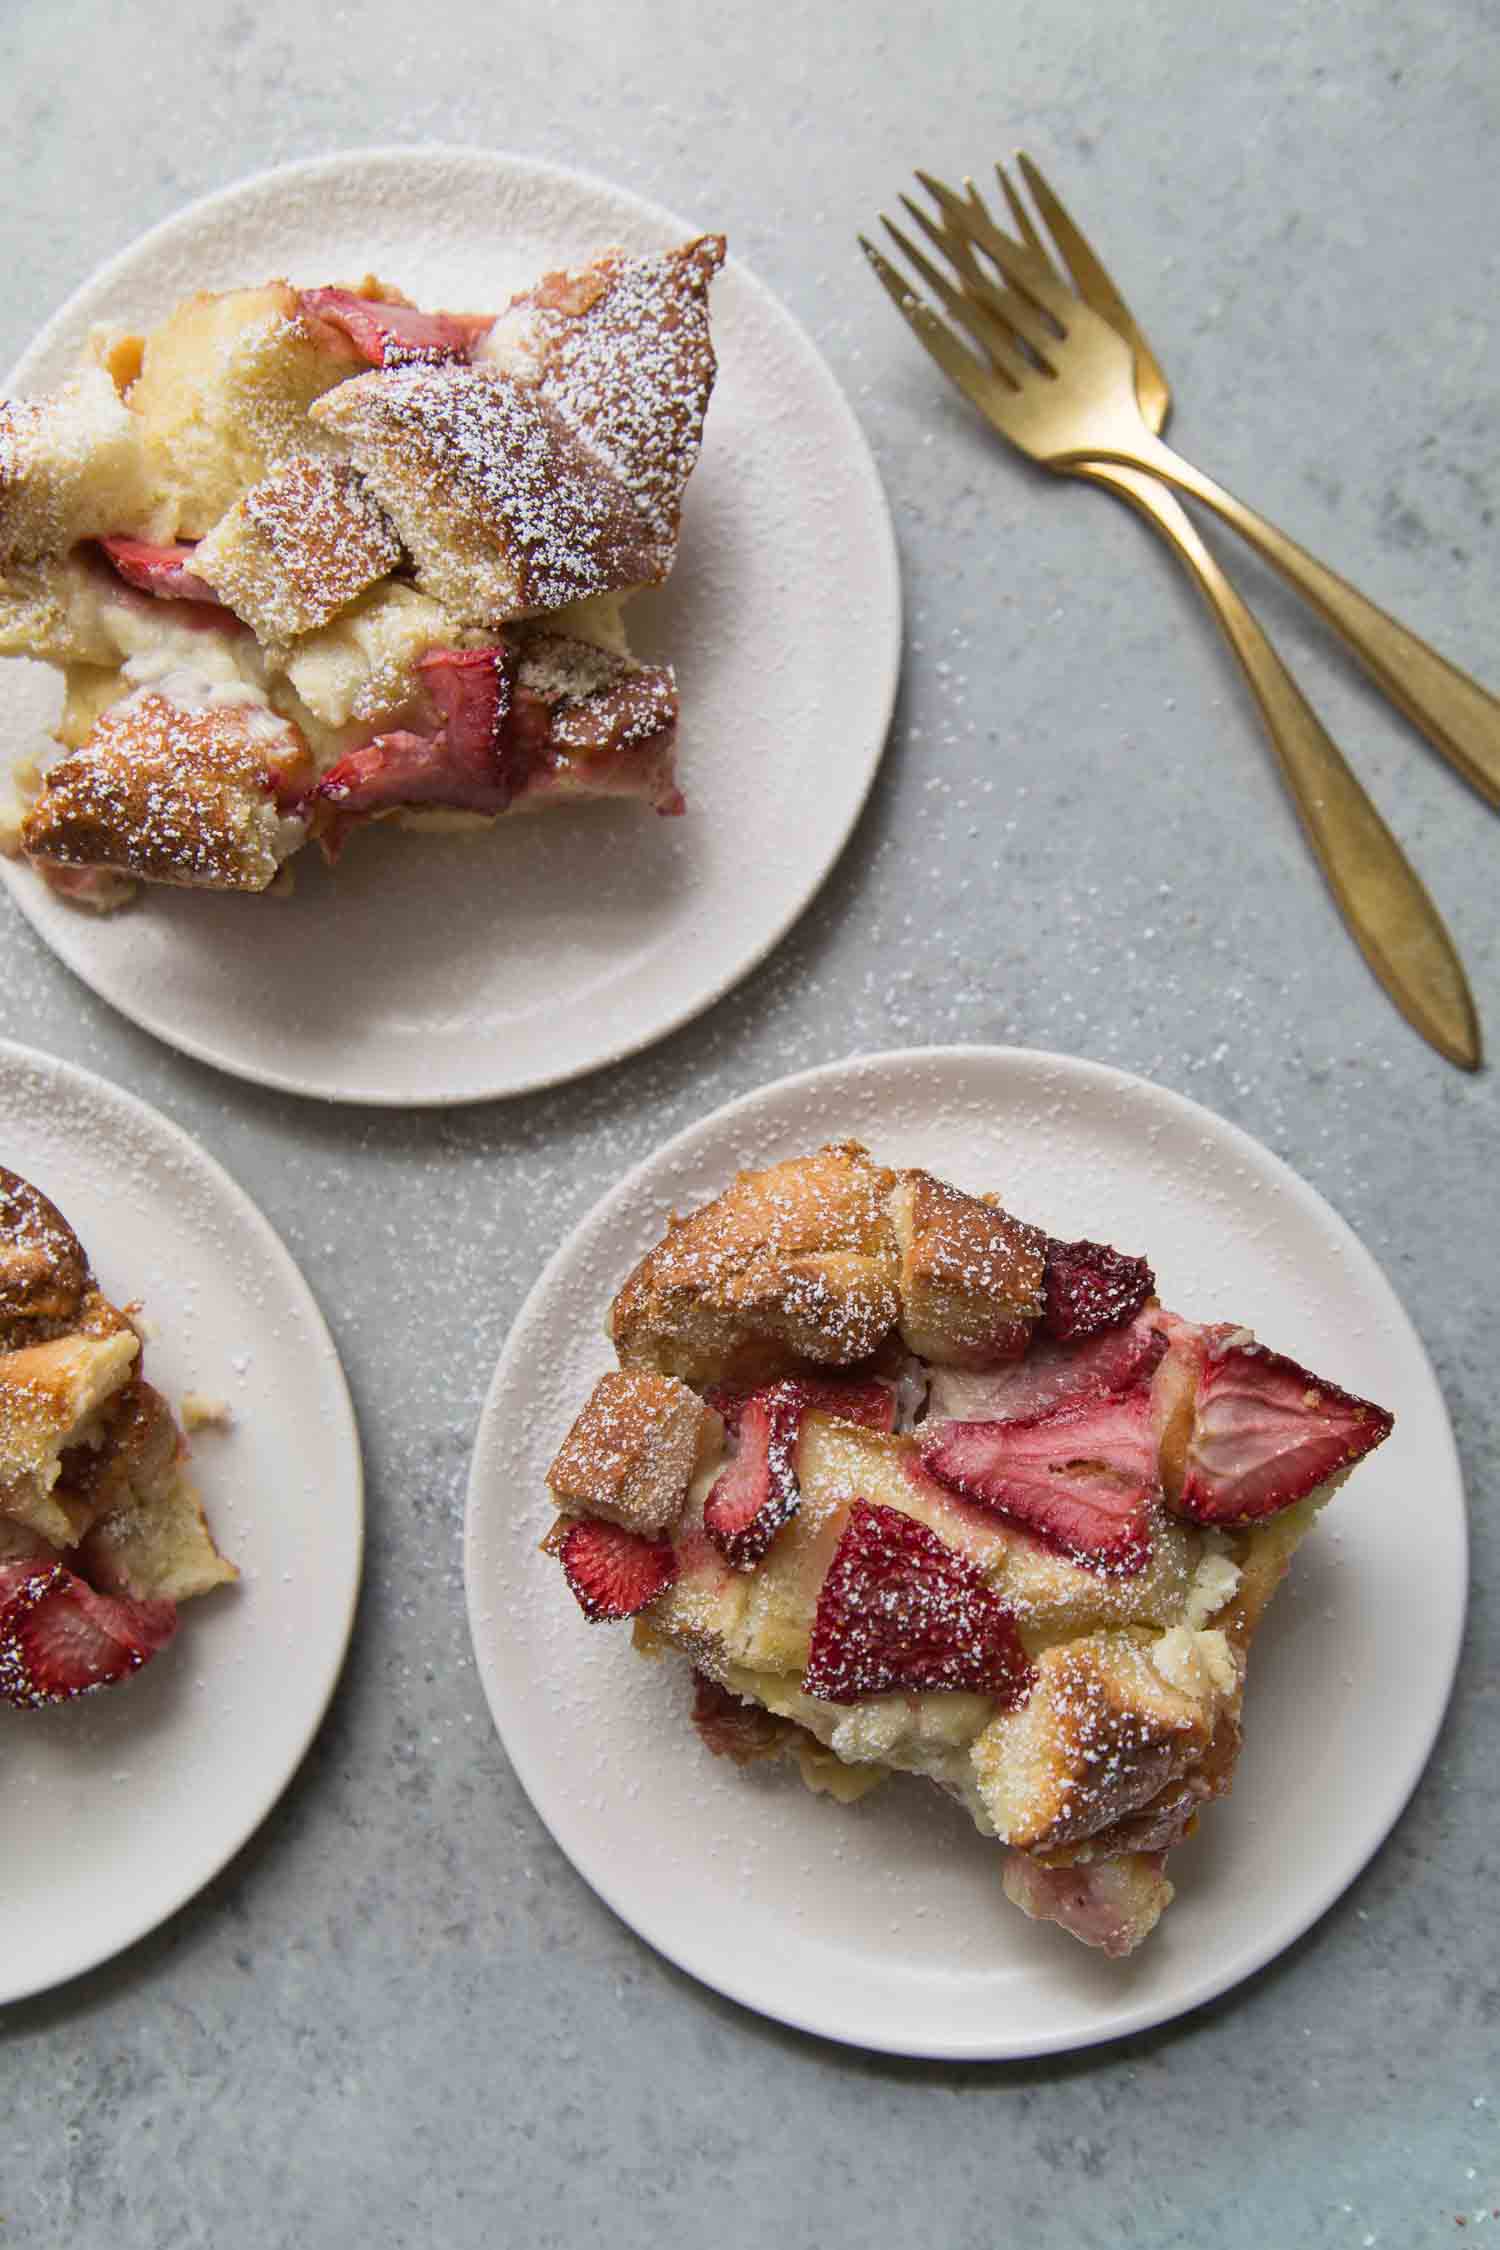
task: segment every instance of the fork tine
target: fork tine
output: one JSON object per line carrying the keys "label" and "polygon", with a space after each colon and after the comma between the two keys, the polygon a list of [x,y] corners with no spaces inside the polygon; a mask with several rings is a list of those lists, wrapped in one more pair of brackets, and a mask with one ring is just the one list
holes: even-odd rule
{"label": "fork tine", "polygon": [[986,278],[968,242],[934,220],[908,195],[901,193],[899,198],[906,210],[938,250],[943,254],[966,281],[976,285],[985,285]]}
{"label": "fork tine", "polygon": [[[958,318],[962,319],[989,349],[993,349],[998,326],[1007,345],[1017,338],[1029,349],[1048,375],[1055,373],[1052,358],[1057,338],[1031,306],[1014,292],[1002,289],[980,268],[966,239],[933,221],[904,193],[900,200],[933,243],[958,271],[967,289],[955,300],[943,281],[888,221],[884,222],[906,252],[931,281]],[[1025,362],[1007,355],[1006,365],[1020,379],[1031,370]],[[989,316],[982,329],[970,315],[977,298],[979,314]]]}
{"label": "fork tine", "polygon": [[1065,334],[1069,309],[1077,301],[1073,293],[1060,281],[1045,254],[1017,244],[996,225],[976,190],[971,201],[965,200],[944,183],[919,168],[917,175],[957,230],[975,240],[1016,290],[1056,321]]}
{"label": "fork tine", "polygon": [[[1011,218],[1026,245],[1038,256],[1051,262],[1042,240],[1027,210],[1003,165],[997,161],[995,169]],[[972,202],[982,210],[983,204],[973,181],[966,178],[965,185]]]}
{"label": "fork tine", "polygon": [[858,238],[866,258],[898,310],[921,343],[982,414],[988,415],[995,386],[1001,379],[961,343],[867,237],[861,234]]}
{"label": "fork tine", "polygon": [[[1016,163],[1084,301],[1129,339],[1136,357],[1136,385],[1143,406],[1149,409],[1153,393],[1164,417],[1171,394],[1165,374],[1109,274],[1039,169],[1024,152],[1017,151]],[[1019,217],[1018,201],[1002,165],[995,166],[1013,216]]]}
{"label": "fork tine", "polygon": [[952,317],[962,323],[991,358],[1014,389],[1030,370],[1016,348],[1008,325],[1003,325],[994,315],[957,290],[894,223],[882,213],[882,224],[903,254],[932,289]]}

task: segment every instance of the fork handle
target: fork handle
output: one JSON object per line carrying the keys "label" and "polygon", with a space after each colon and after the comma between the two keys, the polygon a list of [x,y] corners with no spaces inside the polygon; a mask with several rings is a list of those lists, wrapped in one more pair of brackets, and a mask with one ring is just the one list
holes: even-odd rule
{"label": "fork handle", "polygon": [[1092,461],[1076,465],[1076,472],[1120,494],[1152,522],[1188,567],[1249,681],[1301,822],[1348,926],[1376,975],[1412,1025],[1446,1058],[1464,1069],[1478,1069],[1482,1058],[1478,1020],[1464,971],[1441,917],[1416,872],[1249,610],[1204,544],[1179,502],[1154,477],[1128,467]]}
{"label": "fork handle", "polygon": [[1490,803],[1500,809],[1500,701],[1306,551],[1148,432],[1139,445],[1132,442],[1130,458],[1210,507],[1285,576],[1344,639],[1387,696]]}

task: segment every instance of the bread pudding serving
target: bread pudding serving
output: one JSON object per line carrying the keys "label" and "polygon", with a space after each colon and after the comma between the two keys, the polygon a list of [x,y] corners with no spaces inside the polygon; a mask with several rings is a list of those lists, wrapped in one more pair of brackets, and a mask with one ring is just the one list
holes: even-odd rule
{"label": "bread pudding serving", "polygon": [[1002,1886],[1014,1904],[1114,1956],[1132,1951],[1173,1898],[1166,1858],[1230,1784],[1239,1748],[1249,1649],[1269,1599],[1321,1507],[1392,1427],[1392,1417],[1227,1324],[1199,1324],[1163,1309],[1147,1261],[1092,1241],[1065,1242],[919,1170],[887,1169],[852,1141],[737,1177],[720,1197],[670,1225],[618,1291],[608,1321],[619,1366],[600,1378],[547,1474],[557,1518],[545,1542],[588,1621],[630,1620],[640,1653],[688,1658],[692,1717],[706,1749],[740,1762],[790,1757],[811,1786],[848,1802],[898,1771],[931,1777],[1000,1845]]}
{"label": "bread pudding serving", "polygon": [[0,1167],[0,1700],[25,1709],[59,1703],[121,1680],[147,1662],[174,1635],[180,1603],[237,1577],[236,1568],[217,1551],[188,1471],[186,1442],[169,1405],[142,1374],[143,1340],[137,1322],[102,1295],[77,1236],[39,1189]]}
{"label": "bread pudding serving", "polygon": [[284,280],[187,299],[148,335],[96,330],[83,364],[58,394],[0,406],[0,653],[38,657],[64,672],[59,756],[45,771],[25,760],[18,775],[26,808],[6,837],[57,891],[98,910],[117,905],[142,881],[261,893],[310,839],[332,860],[356,826],[374,819],[484,828],[499,816],[582,798],[628,798],[665,815],[684,809],[675,774],[677,691],[670,667],[635,662],[621,621],[624,597],[667,577],[715,374],[706,298],[725,248],[706,235],[657,257],[607,251],[582,270],[552,272],[498,313],[425,312],[386,281],[299,290]]}

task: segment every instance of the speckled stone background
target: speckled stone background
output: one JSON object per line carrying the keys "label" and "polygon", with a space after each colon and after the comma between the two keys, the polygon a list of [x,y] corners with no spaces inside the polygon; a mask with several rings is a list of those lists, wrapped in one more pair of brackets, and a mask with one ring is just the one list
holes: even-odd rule
{"label": "speckled stone background", "polygon": [[[195,194],[289,157],[376,141],[462,140],[578,162],[717,226],[806,323],[854,400],[889,485],[910,601],[905,685],[886,765],[859,830],[817,906],[747,986],[648,1056],[555,1094],[434,1117],[328,1110],[247,1088],[179,1059],[96,1004],[4,908],[0,1029],[115,1077],[184,1122],[252,1191],[300,1260],[340,1340],[364,1425],[372,1506],[367,1586],[346,1678],[316,1749],[267,1828],[199,1902],[111,1967],[0,2019],[0,2242],[88,2250],[708,2243],[760,2250],[860,2245],[1422,2245],[1500,2231],[1500,1972],[1496,1959],[1496,1111],[1493,1075],[1461,1079],[1404,1028],[1349,945],[1302,848],[1237,678],[1173,564],[1123,508],[1008,457],[937,384],[852,254],[852,237],[918,161],[957,174],[1020,142],[1051,168],[1129,289],[1178,386],[1177,442],[1467,666],[1500,685],[1499,18],[1493,0],[1225,0],[1127,11],[1092,0],[846,9],[579,0],[568,10],[197,0],[196,6],[0,0],[0,364],[94,264]],[[1111,1060],[1190,1093],[1254,1131],[1310,1178],[1360,1231],[1400,1287],[1445,1381],[1470,1484],[1477,1552],[1470,1637],[1452,1714],[1414,1806],[1364,1879],[1289,1956],[1219,2004],[1173,2027],[1069,2061],[963,2070],[860,2057],[772,2027],[701,1991],[642,1947],[584,1888],[535,1822],[494,1739],[467,1650],[458,1543],[469,1436],[506,1327],[556,1240],[630,1161],[727,1097],[817,1059],[928,1040],[1019,1041]],[[1500,827],[1253,564],[1234,566],[1442,902],[1498,1040]]]}

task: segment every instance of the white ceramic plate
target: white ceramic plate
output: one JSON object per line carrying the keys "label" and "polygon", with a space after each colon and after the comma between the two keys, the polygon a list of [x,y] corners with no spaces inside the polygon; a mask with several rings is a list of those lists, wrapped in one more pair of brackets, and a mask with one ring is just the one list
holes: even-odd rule
{"label": "white ceramic plate", "polygon": [[194,1472],[218,1541],[242,1572],[240,1582],[185,1605],[177,1636],[133,1681],[37,1714],[0,1707],[0,1819],[5,1873],[0,1933],[0,2004],[43,1990],[104,1961],[164,1921],[229,1860],[262,1821],[294,1773],[320,1722],[343,1662],[359,1583],[363,1537],[362,1474],[355,1419],[335,1348],[311,1294],[280,1240],[242,1190],[178,1128],[136,1099],[69,1065],[0,1041],[0,1160],[49,1194],[79,1234],[107,1295],[140,1299],[153,1326],[145,1367],[174,1403],[190,1388],[228,1399],[234,1427],[193,1440]]}
{"label": "white ceramic plate", "polygon": [[[1466,1603],[1466,1532],[1460,1472],[1442,1398],[1420,1342],[1380,1269],[1326,1202],[1256,1141],[1186,1099],[1101,1065],[1019,1050],[960,1047],[860,1058],[789,1079],[727,1107],[676,1138],[607,1197],[564,1244],[530,1295],[499,1364],[478,1437],[468,1500],[466,1570],[471,1630],[496,1727],[538,1813],[586,1880],[641,1935],[693,1975],[760,2012],[836,2040],[913,2055],[1000,2060],[1080,2047],[1165,2021],[1223,1992],[1291,1944],[1352,1881],[1397,1817],[1429,1754],[1451,1687]],[[1396,1432],[1323,1519],[1256,1642],[1247,1701],[1247,1740],[1233,1792],[1171,1860],[1178,1900],[1138,1955],[1113,1963],[1011,1909],[1000,1891],[996,1850],[931,1786],[901,1778],[852,1809],[810,1795],[788,1769],[740,1771],[704,1752],[689,1723],[686,1667],[635,1658],[626,1629],[588,1628],[537,1542],[549,1519],[542,1479],[556,1445],[608,1356],[599,1336],[605,1298],[659,1231],[664,1214],[717,1193],[732,1172],[851,1134],[893,1163],[918,1163],[973,1189],[1000,1188],[1011,1208],[1065,1236],[1105,1238],[1151,1255],[1163,1301],[1193,1316],[1240,1320],[1319,1371],[1396,1409]]]}
{"label": "white ceramic plate", "polygon": [[[303,853],[289,902],[154,891],[128,913],[100,922],[57,901],[23,865],[0,865],[13,900],[67,965],[107,1001],[170,1044],[243,1077],[330,1099],[406,1105],[456,1103],[556,1083],[642,1048],[714,1002],[769,951],[820,888],[855,823],[885,743],[900,656],[900,586],[888,511],[864,437],[826,367],[792,317],[732,256],[712,295],[719,373],[672,579],[630,611],[637,651],[676,664],[681,694],[680,768],[690,810],[678,821],[599,804],[503,824],[477,839],[381,830],[357,838],[334,875]],[[715,225],[712,209],[683,221],[613,186],[529,159],[441,148],[354,153],[287,167],[191,206],[98,272],[38,338],[3,388],[39,394],[65,376],[92,321],[150,322],[186,292],[283,274],[304,285],[376,270],[428,304],[496,305],[544,271],[613,244],[655,250]],[[0,762],[43,744],[60,700],[60,680],[40,665],[0,665]]]}

